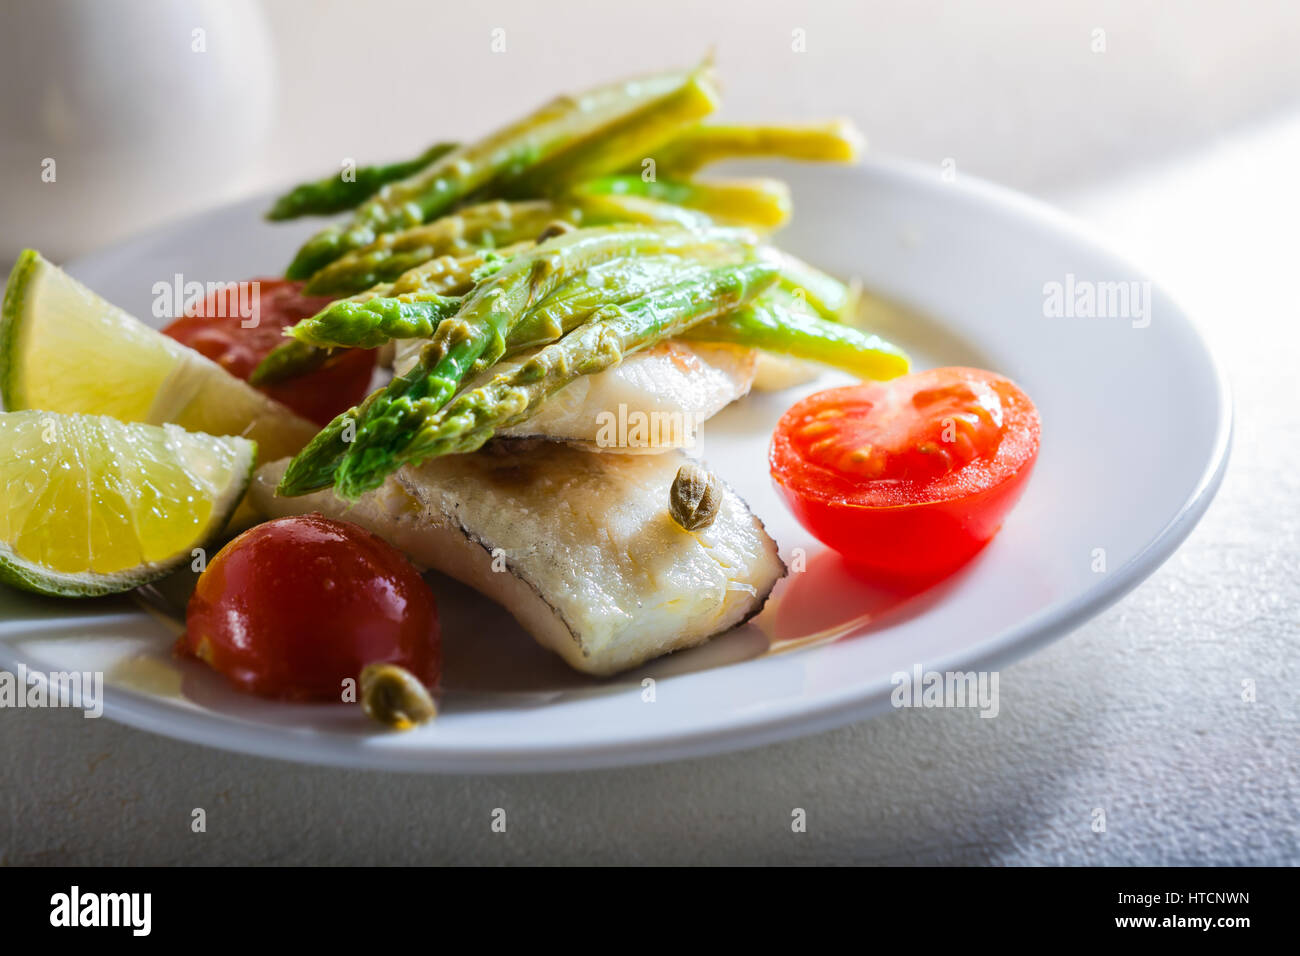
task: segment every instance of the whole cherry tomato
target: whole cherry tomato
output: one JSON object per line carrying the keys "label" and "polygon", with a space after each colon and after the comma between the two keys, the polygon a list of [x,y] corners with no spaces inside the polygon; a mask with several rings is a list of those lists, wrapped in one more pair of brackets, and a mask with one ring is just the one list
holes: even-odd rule
{"label": "whole cherry tomato", "polygon": [[435,600],[425,581],[402,554],[381,539],[356,525],[312,514],[275,520],[250,528],[230,542],[208,563],[187,606],[187,630],[177,649],[203,660],[241,689],[264,696],[296,700],[342,700],[346,679],[357,680],[364,666],[374,663],[399,664],[431,688],[440,676],[441,652]]}

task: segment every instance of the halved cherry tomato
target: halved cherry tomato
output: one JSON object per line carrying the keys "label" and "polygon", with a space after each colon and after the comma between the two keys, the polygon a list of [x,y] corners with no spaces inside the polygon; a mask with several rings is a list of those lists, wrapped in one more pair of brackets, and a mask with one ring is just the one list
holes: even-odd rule
{"label": "halved cherry tomato", "polygon": [[[256,314],[246,318],[240,314],[237,297],[221,291],[215,292],[198,308],[193,308],[161,331],[215,361],[236,377],[246,380],[268,352],[285,341],[282,329],[318,312],[332,301],[331,297],[312,297],[301,295],[302,282],[264,278],[255,280],[258,289]],[[367,393],[375,362],[374,350],[347,350],[334,357],[319,369],[286,382],[260,387],[261,391],[323,427],[338,414],[358,403]]]}
{"label": "halved cherry tomato", "polygon": [[364,666],[378,662],[399,664],[431,688],[440,676],[441,652],[435,600],[426,583],[402,554],[381,539],[356,525],[312,514],[275,520],[256,526],[233,539],[208,563],[187,606],[187,630],[176,649],[204,660],[242,690],[265,696],[296,700],[342,700],[345,679],[357,680]]}
{"label": "halved cherry tomato", "polygon": [[790,407],[777,425],[770,451],[771,474],[797,519],[816,537],[852,563],[886,580],[910,580],[939,577],[971,559],[993,536],[1022,491],[1039,451],[1040,421],[1032,401],[1010,380],[984,370],[956,367],[929,370],[882,383],[856,385],[817,393]]}

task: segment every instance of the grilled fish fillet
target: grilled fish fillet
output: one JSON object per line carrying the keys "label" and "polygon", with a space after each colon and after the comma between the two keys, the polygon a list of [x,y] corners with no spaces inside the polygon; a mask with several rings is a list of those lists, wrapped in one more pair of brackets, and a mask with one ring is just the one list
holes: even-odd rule
{"label": "grilled fish fillet", "polygon": [[775,543],[742,500],[727,488],[715,522],[692,534],[676,524],[668,514],[669,486],[686,458],[680,451],[654,455],[596,454],[555,442],[510,441],[493,443],[478,453],[438,457],[417,467],[405,467],[350,508],[329,490],[291,499],[273,494],[287,461],[274,462],[259,468],[250,490],[251,501],[269,518],[316,511],[362,525],[405,552],[416,564],[455,577],[504,606],[535,639],[579,671],[598,676],[614,674],[670,652],[696,645],[755,616],[785,571]]}
{"label": "grilled fish fillet", "polygon": [[[695,446],[700,424],[749,391],[760,359],[756,350],[726,344],[694,343],[668,340],[625,358],[619,365],[594,375],[582,376],[547,400],[532,418],[498,433],[506,437],[534,437],[579,444],[589,450],[634,454],[653,453]],[[409,368],[425,340],[400,342],[394,367],[399,374]],[[466,387],[471,387],[528,361],[531,351],[500,362]]]}
{"label": "grilled fish fillet", "polygon": [[752,390],[761,392],[780,391],[816,380],[825,372],[825,367],[806,360],[764,352],[758,352]]}

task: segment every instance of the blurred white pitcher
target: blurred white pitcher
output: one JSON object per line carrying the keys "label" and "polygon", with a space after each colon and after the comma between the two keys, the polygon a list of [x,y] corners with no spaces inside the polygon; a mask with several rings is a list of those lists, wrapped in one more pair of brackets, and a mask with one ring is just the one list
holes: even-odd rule
{"label": "blurred white pitcher", "polygon": [[257,0],[42,0],[6,5],[4,30],[0,31],[0,249],[0,259],[12,260],[21,247],[33,246],[60,260],[156,223],[228,198],[260,160],[272,118],[275,74],[266,19]]}

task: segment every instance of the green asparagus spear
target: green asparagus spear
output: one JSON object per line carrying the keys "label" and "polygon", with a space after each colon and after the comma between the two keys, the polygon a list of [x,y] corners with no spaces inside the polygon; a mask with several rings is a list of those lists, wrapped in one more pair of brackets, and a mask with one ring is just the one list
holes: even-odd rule
{"label": "green asparagus spear", "polygon": [[350,250],[366,247],[379,235],[418,225],[446,214],[473,194],[499,194],[499,185],[518,178],[525,171],[653,101],[669,95],[691,82],[691,73],[673,73],[636,81],[624,81],[579,95],[559,97],[537,111],[472,144],[462,145],[411,177],[384,186],[379,193],[358,208],[348,226],[327,228],[305,243],[286,272],[289,279],[305,279]]}
{"label": "green asparagus spear", "polygon": [[[514,245],[495,252],[480,252],[461,257],[445,256],[430,260],[404,273],[391,283],[374,286],[344,301],[356,303],[382,297],[407,298],[422,295],[461,295],[469,291],[475,283],[474,277],[498,261],[503,262],[515,253],[533,245],[529,242]],[[273,349],[253,371],[249,381],[255,385],[273,384],[306,374],[321,366],[335,351],[331,348],[324,348],[291,339]]]}
{"label": "green asparagus spear", "polygon": [[447,297],[426,293],[418,293],[412,296],[374,298],[365,302],[342,301],[333,303],[312,317],[300,321],[286,330],[294,339],[311,346],[324,347],[376,348],[395,338],[419,338],[431,336],[441,321],[457,313],[463,301],[461,297]]}
{"label": "green asparagus spear", "polygon": [[[558,339],[586,319],[600,306],[631,301],[657,287],[704,273],[706,263],[739,262],[739,254],[703,257],[689,263],[676,256],[649,256],[608,261],[575,276],[525,314],[507,336],[503,358]],[[339,349],[351,347],[373,348],[394,340],[428,338],[436,331],[437,319],[448,316],[462,299],[423,294],[333,302],[320,313],[284,330],[293,337],[263,360],[273,366],[295,361],[305,373]]]}
{"label": "green asparagus spear", "polygon": [[854,286],[847,285],[792,255],[771,247],[765,247],[764,254],[779,267],[781,275],[780,288],[795,300],[791,311],[800,311],[805,304],[810,310],[823,317],[835,321],[852,321],[859,299],[859,290]]}
{"label": "green asparagus spear", "polygon": [[508,260],[501,270],[474,287],[455,317],[442,321],[418,362],[384,389],[373,393],[360,408],[341,414],[302,450],[286,470],[277,492],[286,496],[304,494],[329,485],[342,454],[371,446],[382,448],[412,427],[415,404],[426,411],[445,404],[468,376],[493,365],[504,353],[509,333],[529,308],[541,302],[568,279],[603,262],[621,258],[668,253],[682,254],[752,245],[753,237],[742,231],[721,229],[696,231],[672,227],[613,226],[574,231],[552,238]]}
{"label": "green asparagus spear", "polygon": [[272,221],[281,221],[311,215],[328,215],[354,208],[372,196],[388,183],[404,179],[419,172],[457,147],[456,143],[439,143],[430,147],[414,159],[390,164],[358,167],[354,170],[352,179],[345,179],[341,173],[299,185],[277,198],[265,217]]}
{"label": "green asparagus spear", "polygon": [[512,203],[492,201],[467,208],[424,225],[379,236],[373,243],[345,254],[315,274],[303,290],[309,295],[347,295],[396,278],[410,269],[434,258],[447,255],[464,256],[484,247],[489,249],[536,237],[548,223],[562,215],[562,208],[549,201]]}
{"label": "green asparagus spear", "polygon": [[[789,297],[768,292],[747,307],[690,329],[684,336],[699,341],[726,342],[814,361],[867,378],[886,379],[908,372],[907,356],[889,343],[847,325],[794,309]],[[347,300],[334,303],[320,313],[285,330],[294,337],[268,356],[268,361],[289,361],[297,354],[313,359],[295,371],[300,374],[314,369],[338,349],[349,347],[374,348],[394,339],[431,337],[440,319],[453,313],[461,298],[433,296],[414,301],[408,296],[372,299],[363,303]],[[554,341],[570,331],[602,304],[614,304],[639,297],[675,278],[679,281],[704,273],[703,265],[687,266],[679,257],[651,256],[630,261],[614,260],[574,277],[530,312],[509,334],[503,358]]]}
{"label": "green asparagus spear", "polygon": [[506,187],[508,196],[525,197],[558,193],[584,181],[614,172],[652,153],[654,149],[677,136],[717,108],[719,100],[710,65],[706,64],[693,72],[685,84],[668,95],[655,100],[574,142],[545,161],[538,163]]}
{"label": "green asparagus spear", "polygon": [[651,198],[629,195],[607,194],[603,195],[583,194],[566,197],[570,202],[575,225],[586,227],[624,223],[645,224],[673,224],[688,228],[701,229],[715,224],[710,217],[701,212]]}
{"label": "green asparagus spear", "polygon": [[[286,377],[311,371],[339,349],[354,347],[373,348],[395,340],[430,337],[436,329],[434,318],[446,317],[452,304],[462,301],[458,296],[445,298],[426,293],[374,298],[361,296],[331,304],[320,313],[284,330],[293,337],[270,353],[256,372],[268,367],[272,375]],[[576,275],[527,313],[508,334],[503,358],[554,341],[578,325],[600,306],[633,300],[655,288],[703,273],[706,262],[740,261],[738,255],[721,255],[687,263],[677,256],[652,256],[613,260]]]}
{"label": "green asparagus spear", "polygon": [[573,192],[577,195],[600,195],[641,196],[698,210],[717,221],[768,230],[777,228],[789,218],[791,207],[789,188],[784,182],[771,179],[726,180],[703,182],[688,182],[663,180],[645,181],[640,176],[618,175],[605,177],[580,184]]}
{"label": "green asparagus spear", "polygon": [[[463,294],[485,275],[484,269],[498,269],[508,258],[533,244],[527,241],[518,242],[494,252],[484,251],[462,256],[448,254],[430,258],[438,248],[436,234],[446,232],[445,219],[401,233],[388,234],[366,249],[348,254],[317,275],[321,284],[336,286],[332,294],[340,294],[358,287],[365,289],[345,301],[355,302],[416,292]],[[665,223],[704,229],[713,223],[709,217],[657,200],[609,195],[578,197],[566,204],[547,203],[515,204],[515,209],[527,205],[536,207],[523,213],[530,226],[547,219],[540,233],[561,224],[580,223],[587,226],[622,223]],[[249,381],[257,385],[271,384],[313,371],[328,359],[332,350],[297,341],[288,341],[271,351],[254,371]],[[379,276],[386,276],[416,261],[389,284],[368,285]],[[377,253],[373,261],[362,261],[372,250]],[[555,215],[548,220],[546,209]],[[518,234],[531,231],[521,227]]]}
{"label": "green asparagus spear", "polygon": [[874,335],[864,333],[850,326],[790,310],[779,296],[767,293],[743,308],[691,328],[683,336],[697,341],[728,342],[818,362],[867,379],[890,379],[909,372],[909,360],[904,352]]}
{"label": "green asparagus spear", "polygon": [[[314,370],[332,354],[331,349],[346,347],[375,347],[395,338],[424,338],[431,335],[448,304],[457,301],[428,290],[430,274],[443,275],[449,270],[445,265],[432,268],[427,264],[408,273],[397,283],[379,286],[348,300],[334,303],[318,314],[285,331],[294,337],[270,353],[251,377],[255,384],[274,382]],[[675,276],[681,279],[682,259],[670,255],[604,264],[577,275],[526,315],[507,337],[505,355],[556,340],[599,305],[623,302],[638,297]],[[785,315],[801,317],[800,299],[825,313],[839,317],[851,292],[836,280],[790,256],[769,249],[764,252],[782,267],[783,301],[772,295],[764,297]],[[802,328],[816,338],[816,327],[805,324]],[[445,263],[461,263],[460,275],[466,270],[461,260],[445,259]],[[731,341],[735,332],[720,335],[719,340]],[[741,344],[766,347],[755,341]],[[469,284],[453,291],[467,292]],[[744,327],[753,332],[752,322]],[[846,341],[853,341],[850,329]],[[423,320],[410,321],[419,314]]]}
{"label": "green asparagus spear", "polygon": [[[425,226],[384,236],[373,245],[344,257],[316,276],[323,281],[326,275],[334,276],[337,283],[336,295],[360,286],[363,290],[345,301],[356,302],[420,292],[454,295],[467,293],[475,281],[484,277],[484,269],[498,269],[508,258],[533,244],[525,240],[495,251],[484,251],[462,256],[446,255],[429,258],[437,249],[437,233],[446,234],[445,219]],[[650,199],[612,195],[577,196],[572,202],[515,204],[516,213],[522,206],[532,206],[522,214],[530,226],[546,220],[540,232],[563,223],[590,225],[625,223],[670,223],[692,228],[705,228],[711,224],[709,217],[671,204]],[[329,358],[332,350],[289,340],[270,352],[254,371],[249,381],[258,385],[272,384],[315,370]],[[370,280],[387,275],[411,261],[418,261],[390,283],[367,285]],[[368,264],[359,261],[372,250],[383,250]],[[551,340],[543,337],[531,343]],[[548,220],[547,211],[556,218]],[[530,231],[520,227],[519,234]]]}
{"label": "green asparagus spear", "polygon": [[742,261],[748,250],[729,246],[712,255],[695,254],[689,259],[674,255],[644,256],[614,260],[600,264],[574,276],[521,318],[508,335],[505,356],[555,341],[586,320],[601,306],[626,303],[659,288],[700,275],[709,267]]}
{"label": "green asparagus spear", "polygon": [[441,256],[428,260],[404,272],[391,282],[373,286],[350,297],[354,301],[363,301],[372,298],[427,292],[445,295],[463,295],[472,289],[485,273],[502,265],[514,255],[535,245],[529,240],[490,250],[482,250],[463,256]]}
{"label": "green asparagus spear", "polygon": [[583,375],[595,374],[620,363],[623,357],[746,303],[777,280],[776,270],[766,262],[756,261],[709,271],[705,276],[664,288],[623,305],[602,307],[590,320],[554,344],[542,348],[522,365],[462,394],[442,408],[425,400],[414,402],[413,428],[380,444],[352,447],[339,465],[334,491],[351,501],[381,484],[386,476],[404,464],[416,463],[438,455],[471,452],[479,448],[498,430],[528,419],[545,399]]}
{"label": "green asparagus spear", "polygon": [[[854,162],[864,147],[864,137],[849,120],[836,120],[822,124],[777,126],[701,125],[688,130],[653,153],[657,175],[676,178],[689,176],[705,165],[721,160],[745,157],[778,157],[809,161]],[[643,167],[628,168],[631,173],[643,174]]]}
{"label": "green asparagus spear", "polygon": [[310,373],[323,366],[336,351],[331,348],[321,348],[294,340],[287,340],[270,351],[254,369],[249,378],[250,383],[256,386],[271,385]]}
{"label": "green asparagus spear", "polygon": [[439,255],[464,255],[478,247],[491,248],[537,238],[552,222],[564,222],[578,227],[623,223],[671,223],[702,227],[711,224],[710,218],[668,203],[611,196],[590,196],[559,202],[540,200],[512,203],[496,201],[475,206],[411,229],[385,234],[366,247],[349,252],[317,273],[305,288],[309,294],[347,295],[393,279]]}

